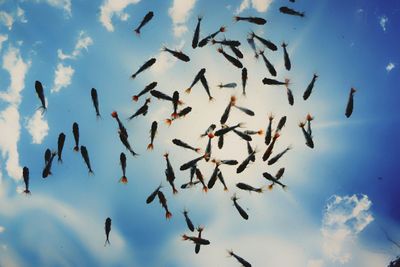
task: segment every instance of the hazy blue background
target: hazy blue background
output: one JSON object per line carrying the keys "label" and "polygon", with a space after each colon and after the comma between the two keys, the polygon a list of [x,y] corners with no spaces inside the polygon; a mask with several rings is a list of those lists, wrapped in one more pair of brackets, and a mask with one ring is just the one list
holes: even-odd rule
{"label": "hazy blue background", "polygon": [[[126,7],[112,18],[113,32],[100,21],[101,9],[108,1],[72,1],[70,10],[67,1],[0,1],[0,36],[6,37],[1,46],[2,68],[0,72],[0,147],[2,154],[0,165],[0,266],[240,266],[227,256],[226,249],[232,249],[255,266],[384,266],[400,252],[384,235],[382,228],[395,240],[400,241],[398,197],[400,192],[398,152],[400,148],[399,81],[400,1],[315,1],[251,0],[240,15],[265,17],[269,22],[262,26],[232,20],[242,1],[137,1],[114,1],[114,7]],[[198,137],[211,123],[217,123],[232,93],[239,97],[239,104],[253,109],[257,116],[250,118],[233,109],[228,124],[245,121],[248,129],[265,129],[270,111],[278,118],[287,114],[288,120],[274,151],[279,152],[292,143],[293,149],[275,165],[267,166],[260,158],[265,149],[262,137],[255,136],[252,144],[259,149],[258,160],[239,175],[229,166],[221,167],[230,191],[225,193],[219,183],[205,195],[198,186],[173,196],[164,176],[165,161],[162,155],[168,151],[177,177],[177,187],[189,180],[189,172],[179,172],[179,166],[198,155],[172,145],[171,139],[178,138],[204,149],[208,141]],[[227,26],[226,38],[240,40],[249,74],[247,97],[240,96],[241,88],[220,90],[215,86],[221,82],[240,82],[240,71],[224,59],[212,45],[192,50],[191,42],[198,15],[202,15],[201,36],[211,33],[223,25]],[[246,39],[251,30],[277,43],[287,42],[293,70],[284,71],[282,49],[265,53],[277,67],[278,79],[291,78],[296,105],[289,107],[284,89],[262,85],[261,80],[268,74],[263,62],[255,59]],[[193,107],[192,113],[168,127],[162,121],[172,113],[172,105],[153,98],[147,115],[128,122],[124,120],[143,104],[144,96],[136,104],[130,98],[152,81],[158,81],[157,89],[170,95],[178,89],[185,104]],[[34,80],[40,80],[45,88],[48,110],[42,119],[49,128],[34,145],[27,125],[40,104],[34,89]],[[236,190],[235,184],[240,181],[256,186],[268,185],[261,175],[265,170],[274,173],[281,167],[287,168],[282,180],[290,187],[286,192],[277,187],[260,195]],[[196,256],[193,244],[181,241],[181,234],[188,233],[181,211],[186,207],[196,226],[205,225],[204,237],[212,242]],[[221,152],[213,139],[213,153],[216,158],[243,160],[246,156],[246,144],[234,134],[228,134]],[[52,176],[45,180],[41,178],[45,148],[56,149],[59,132],[67,135],[63,154],[64,164],[54,163]],[[6,93],[15,90],[4,62],[11,62],[17,77],[21,72],[8,57],[13,55],[28,67],[20,93],[20,101],[6,101]],[[81,144],[87,146],[95,176],[89,176],[80,154],[73,152],[72,123],[79,122]],[[122,145],[117,135],[117,125],[110,115],[113,110],[118,111],[128,130],[130,143],[140,156],[133,158]],[[157,199],[148,206],[144,199],[162,182],[173,218],[168,222]],[[206,76],[216,101],[210,102],[200,84],[195,86],[190,95],[183,93],[201,67],[207,68]],[[298,123],[309,112],[316,117],[313,123],[315,150],[306,147]],[[70,85],[52,94],[57,64],[74,69]],[[192,58],[189,63],[174,60],[171,55],[159,52],[163,45],[181,49]],[[29,166],[32,196],[20,194],[23,183],[19,166]],[[81,37],[92,39],[73,59],[59,59],[57,50],[70,55]],[[243,221],[229,199],[235,191],[240,197],[239,203],[248,210],[250,220]],[[356,88],[354,113],[350,119],[345,118],[344,111],[350,87]],[[133,80],[128,77],[153,55],[158,59],[155,66]],[[118,184],[121,173],[118,156],[121,152],[127,153],[127,185]],[[152,120],[160,121],[153,152],[146,151]],[[92,86],[98,90],[102,118],[97,121],[90,97]],[[140,38],[132,31],[150,9],[155,17],[143,28]],[[309,99],[303,102],[302,95],[314,72],[320,76]],[[305,18],[287,16],[278,11],[283,4],[305,12]],[[112,217],[111,246],[104,248],[104,220]],[[202,161],[199,165],[207,181],[214,167]],[[188,30],[179,35],[174,30],[173,19]],[[11,106],[19,114],[14,121],[4,111]],[[19,155],[17,164],[8,163],[10,150]],[[186,18],[170,11],[190,10]],[[33,123],[33,132],[43,130],[43,124]],[[12,28],[7,26],[8,15],[13,18]]]}

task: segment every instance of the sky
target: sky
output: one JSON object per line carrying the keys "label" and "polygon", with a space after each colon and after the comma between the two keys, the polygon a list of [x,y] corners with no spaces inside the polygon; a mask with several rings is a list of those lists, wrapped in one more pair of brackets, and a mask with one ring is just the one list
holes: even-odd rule
{"label": "sky", "polygon": [[[28,0],[14,1],[0,0],[0,266],[241,266],[226,251],[231,249],[254,266],[297,267],[386,266],[400,254],[400,248],[390,240],[400,243],[399,177],[400,169],[396,155],[400,148],[399,86],[400,82],[399,68],[400,2],[395,0],[383,1],[352,0],[347,1],[225,0],[218,1],[198,0],[147,1],[143,0]],[[291,145],[292,149],[271,167],[260,159],[266,148],[263,136],[253,136],[252,146],[257,150],[256,159],[239,175],[233,166],[220,166],[229,190],[225,192],[219,182],[205,194],[199,186],[183,190],[180,185],[189,181],[189,171],[179,171],[179,166],[199,155],[176,146],[170,140],[178,138],[204,151],[208,139],[199,137],[211,123],[217,124],[232,94],[237,96],[237,105],[252,109],[256,116],[250,117],[233,108],[226,124],[245,123],[245,130],[266,130],[269,114],[275,114],[273,129],[280,117],[287,115],[287,122],[274,149],[273,156]],[[241,94],[241,72],[217,52],[217,44],[193,49],[191,43],[198,16],[202,17],[200,33],[201,38],[226,25],[227,31],[216,38],[239,40],[244,57],[242,63],[248,70],[246,97]],[[168,126],[163,122],[173,112],[171,103],[151,98],[148,114],[126,121],[150,95],[142,96],[137,103],[131,98],[154,80],[158,83],[156,89],[170,95],[177,90],[185,106],[192,106],[192,112]],[[246,39],[251,31],[278,44],[278,51],[264,51],[276,69],[278,81],[289,78],[295,101],[293,107],[288,104],[284,87],[263,85],[261,79],[270,76],[261,58],[256,59]],[[223,149],[218,149],[216,138],[212,139],[212,158],[242,161],[247,157],[246,143],[233,133],[227,133]],[[264,171],[275,174],[280,167],[286,167],[282,182],[288,186],[286,190],[276,186],[262,194],[245,192],[235,186],[238,181],[265,188],[270,184],[261,176]],[[62,164],[54,161],[51,177],[41,178],[45,149],[57,150],[57,138],[62,131],[66,134]],[[204,226],[203,237],[211,241],[210,246],[202,246],[199,254],[194,254],[194,243],[182,240],[182,234],[196,235],[187,228],[182,212],[189,209],[189,215],[195,226]],[[72,128],[74,121],[80,125],[80,144],[87,147],[94,174],[89,175],[81,155],[73,151],[74,143]],[[117,124],[110,115],[115,109],[129,132],[129,142],[139,155],[133,158],[119,141]],[[172,217],[169,221],[157,200],[147,205],[146,198],[161,182]],[[189,95],[184,92],[200,68],[206,68],[206,76],[214,100],[210,102],[201,84],[195,85]],[[308,113],[314,116],[312,123],[315,149],[308,148],[298,124]],[[164,173],[166,163],[163,154],[168,152],[175,174],[179,194],[173,195]],[[263,26],[232,21],[235,15],[264,17],[268,22]],[[34,86],[36,79],[43,84],[48,110],[42,114]],[[350,87],[356,88],[353,115],[347,119],[344,114]],[[190,57],[190,62],[182,62],[162,50],[164,46],[182,51]],[[122,174],[119,158],[121,152],[127,154],[127,185],[118,182]],[[23,195],[22,169],[29,166],[31,195]],[[149,130],[153,120],[159,123],[153,151],[145,150],[150,141]],[[158,59],[154,65],[134,79],[129,78],[142,64],[152,57]],[[92,88],[98,91],[101,118],[97,118],[89,95]],[[319,76],[309,100],[304,101],[301,96],[315,73]],[[111,245],[105,247],[104,221],[108,217],[112,218]],[[243,221],[230,199],[235,192],[239,198],[238,202],[250,216]],[[211,162],[202,161],[198,164],[207,182],[215,167]],[[154,18],[136,35],[134,31],[148,11],[154,11]],[[304,18],[279,13],[281,5],[305,12]],[[293,69],[287,71],[284,66],[282,42],[286,42]],[[235,82],[239,87],[218,89],[217,84]]]}

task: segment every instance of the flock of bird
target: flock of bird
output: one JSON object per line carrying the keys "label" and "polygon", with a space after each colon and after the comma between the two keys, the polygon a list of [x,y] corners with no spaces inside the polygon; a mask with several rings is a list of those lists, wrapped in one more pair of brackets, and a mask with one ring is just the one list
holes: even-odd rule
{"label": "flock of bird", "polygon": [[[236,104],[236,97],[232,96],[229,101],[220,119],[221,126],[218,130],[216,124],[211,124],[200,136],[209,139],[204,154],[188,161],[180,167],[180,171],[190,170],[190,180],[182,185],[180,189],[186,189],[201,184],[204,193],[213,188],[218,179],[226,191],[227,189],[223,174],[220,169],[221,165],[237,166],[236,173],[242,173],[250,163],[255,161],[257,150],[252,147],[251,143],[253,135],[264,135],[266,148],[261,160],[272,166],[290,150],[291,146],[273,155],[275,142],[276,144],[286,123],[286,116],[281,117],[273,130],[274,117],[270,114],[265,131],[261,130],[250,130],[242,131],[243,123],[238,123],[229,127],[226,123],[232,110],[235,109],[249,116],[255,116],[254,111]],[[200,39],[200,29],[202,18],[199,16],[192,41],[193,49],[200,48],[210,44],[219,44],[218,52],[231,64],[241,70],[242,94],[246,95],[247,74],[248,70],[241,62],[243,55],[240,50],[241,42],[237,40],[216,39],[219,34],[226,31],[226,27],[221,27],[214,32]],[[265,55],[264,48],[277,52],[278,48],[272,41],[251,32],[246,39],[256,58],[261,57],[270,76],[263,79],[262,84],[270,86],[285,86],[289,105],[294,105],[294,98],[290,86],[289,78],[283,81],[274,79],[277,73],[275,68]],[[145,95],[150,95],[157,99],[172,103],[173,113],[165,122],[170,125],[174,120],[183,118],[193,110],[190,106],[184,107],[178,91],[173,92],[172,96],[157,90],[157,82],[151,82],[141,91],[132,97],[135,102]],[[222,150],[224,143],[224,137],[230,133],[234,133],[247,142],[247,157],[241,162],[231,159],[211,159],[213,140],[218,139],[218,148]],[[182,235],[183,240],[192,241],[195,245],[195,254],[199,253],[201,246],[209,245],[210,241],[203,236],[203,226],[195,228],[186,209],[183,213],[188,229],[192,232],[197,231],[197,235]],[[57,153],[47,149],[45,153],[45,164],[42,175],[43,179],[52,174],[52,164],[56,155],[61,163],[63,148],[66,137],[65,133],[59,133]],[[138,155],[133,149],[128,139],[129,135],[117,112],[113,111],[111,115],[116,121],[118,125],[118,135],[123,146],[134,156]],[[72,128],[75,145],[74,150],[80,152],[89,172],[93,173],[87,148],[79,143],[79,124],[74,122]],[[167,219],[171,218],[172,214],[168,207],[167,200],[160,184],[146,199],[147,204],[152,203],[157,197],[165,213]],[[200,83],[207,93],[209,100],[213,100],[206,76],[206,68],[201,68],[185,92],[190,93],[193,87]],[[306,145],[310,148],[314,148],[311,122],[313,118],[309,113],[303,121],[299,123]],[[286,185],[281,181],[286,168],[280,168],[275,175],[265,172],[261,174],[270,183],[268,188],[272,189],[276,184],[286,189]],[[166,165],[165,173],[166,179],[172,189],[173,194],[178,193],[175,183],[175,174],[168,154],[164,154]],[[211,176],[207,182],[198,166],[199,161],[204,161],[214,163],[214,169]],[[266,19],[258,17],[243,17],[235,16],[234,20],[238,22],[245,22],[257,25],[265,25]],[[43,87],[40,81],[35,81],[35,90],[41,102],[41,108],[46,111],[46,102]],[[182,52],[163,47],[163,51],[170,54],[183,62],[189,62],[191,58]],[[127,119],[130,120],[147,114],[150,101],[149,96],[140,108]],[[156,63],[156,58],[151,58],[142,65],[130,78],[134,79]],[[202,150],[179,139],[173,139],[172,144],[198,153]],[[146,149],[152,150],[159,122],[155,121],[150,125],[150,142]],[[129,183],[126,174],[126,156],[123,152],[119,155],[122,172],[121,183]],[[238,198],[235,193],[231,199],[240,216],[246,220],[250,217],[238,202]],[[351,88],[345,112],[345,117],[350,117],[353,110],[353,96],[356,90]],[[309,98],[319,75],[314,74],[303,95],[304,101]],[[237,189],[262,193],[264,188],[257,188],[243,182],[236,183]],[[148,12],[139,25],[134,31],[139,34],[144,26],[148,24],[154,16],[154,12]],[[286,43],[282,43],[283,57],[286,70],[290,71],[291,63]],[[97,117],[100,116],[99,102],[97,91],[93,88],[91,92],[91,96]],[[29,185],[29,167],[23,167],[23,178],[25,185],[24,193],[30,194]],[[301,17],[305,14],[288,7],[282,7],[278,10],[284,14]],[[107,218],[105,224],[106,244],[110,244],[109,237],[111,229],[111,218]],[[244,266],[252,266],[249,262],[232,251],[228,253]],[[236,82],[218,85],[219,88],[237,88]]]}

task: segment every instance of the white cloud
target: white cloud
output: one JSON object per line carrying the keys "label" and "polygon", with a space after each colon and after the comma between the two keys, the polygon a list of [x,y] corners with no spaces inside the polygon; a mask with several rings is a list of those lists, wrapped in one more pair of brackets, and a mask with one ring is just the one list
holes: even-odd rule
{"label": "white cloud", "polygon": [[366,195],[358,196],[357,195],[340,197],[342,196],[334,195],[326,207],[323,220],[323,225],[321,230],[323,238],[323,251],[329,258],[335,262],[346,263],[351,259],[351,251],[357,236],[367,225],[373,221],[373,218],[369,210],[372,204]]}
{"label": "white cloud", "polygon": [[2,129],[2,138],[0,138],[0,145],[1,155],[5,162],[7,174],[18,181],[21,177],[21,168],[19,164],[19,156],[17,146],[20,136],[20,122],[19,124],[20,117],[18,107],[21,101],[21,92],[25,86],[25,76],[30,66],[30,62],[24,62],[21,57],[19,49],[10,46],[3,57],[3,63],[2,67],[10,74],[10,84],[6,92],[0,92],[0,100],[10,103],[5,109],[0,112],[0,129]]}
{"label": "white cloud", "polygon": [[236,9],[235,14],[239,14],[245,10],[250,8],[251,7],[255,9],[256,11],[261,12],[265,12],[269,9],[268,8],[272,2],[272,0],[243,0],[238,8]]}
{"label": "white cloud", "polygon": [[[70,85],[73,75],[75,71],[70,65],[66,66],[61,63],[58,63],[55,71],[54,84],[52,90],[51,88],[51,93],[58,92],[62,89]],[[73,50],[70,54],[64,54],[61,49],[57,50],[58,57],[60,60],[71,59],[76,59],[81,53],[83,49],[87,51],[89,46],[93,44],[92,38],[87,35],[84,31],[80,31],[77,41]]]}
{"label": "white cloud", "polygon": [[[87,50],[89,46],[93,44],[93,40],[88,36],[86,34],[84,31],[81,31],[79,34],[79,36],[77,44],[76,44],[74,52],[76,51],[79,51],[83,49]],[[79,52],[75,52],[77,53]]]}
{"label": "white cloud", "polygon": [[2,46],[3,42],[7,41],[8,39],[8,35],[4,35],[0,34],[0,53],[2,49]]}
{"label": "white cloud", "polygon": [[172,7],[168,10],[169,14],[172,19],[174,24],[181,24],[185,23],[190,15],[189,13],[193,8],[196,2],[196,0],[191,0],[187,1],[181,0],[174,0]]}
{"label": "white cloud", "polygon": [[84,31],[81,31],[79,34],[77,42],[75,45],[75,47],[72,53],[68,55],[69,54],[64,54],[61,49],[58,49],[57,51],[58,57],[60,60],[71,59],[76,59],[80,54],[83,49],[84,49],[87,51],[89,46],[93,44],[93,42],[92,38],[87,35]]}
{"label": "white cloud", "polygon": [[389,20],[387,16],[383,15],[384,16],[379,17],[379,23],[380,25],[384,32],[385,31],[386,31],[387,28],[386,27]]}
{"label": "white cloud", "polygon": [[121,20],[122,21],[127,21],[129,17],[129,14],[128,13],[124,13],[119,16],[119,17]]}
{"label": "white cloud", "polygon": [[115,16],[120,19],[124,21],[128,19],[129,15],[123,11],[128,5],[133,4],[140,2],[140,0],[105,0],[101,6],[100,9],[100,16],[99,20],[108,31],[114,31],[114,28],[112,22],[112,17]]}
{"label": "white cloud", "polygon": [[239,14],[246,9],[250,8],[250,4],[251,4],[250,0],[243,0],[239,7],[236,9],[235,14]]}
{"label": "white cloud", "polygon": [[16,11],[11,13],[8,13],[4,11],[0,11],[0,24],[2,24],[8,28],[8,30],[12,30],[12,28],[14,24],[15,21],[18,21],[22,23],[27,23],[27,21],[25,17],[25,13],[23,9],[19,7],[17,7]]}
{"label": "white cloud", "polygon": [[172,6],[171,8],[170,6],[169,11],[168,11],[173,23],[173,28],[174,34],[177,38],[178,37],[182,36],[187,30],[186,23],[187,20],[191,14],[192,9],[193,9],[196,2],[196,0],[174,0]]}
{"label": "white cloud", "polygon": [[8,13],[4,11],[0,11],[0,23],[5,25],[8,29],[9,30],[11,30],[14,22],[14,18]]}
{"label": "white cloud", "polygon": [[38,3],[41,2],[45,2],[51,6],[56,8],[63,9],[68,16],[71,16],[72,13],[71,8],[71,0],[34,0]]}
{"label": "white cloud", "polygon": [[58,92],[63,88],[68,87],[71,83],[72,77],[75,71],[71,66],[65,66],[61,63],[59,63],[56,70],[55,71],[55,75],[53,88],[51,89],[51,93]]}
{"label": "white cloud", "polygon": [[18,17],[20,22],[22,23],[26,23],[28,22],[25,16],[25,12],[22,8],[18,7],[17,8],[17,17]]}
{"label": "white cloud", "polygon": [[32,137],[32,143],[35,144],[41,144],[43,140],[47,135],[49,130],[49,127],[46,119],[44,119],[44,115],[43,115],[41,110],[37,110],[32,117],[29,118],[26,125],[26,128]]}
{"label": "white cloud", "polygon": [[0,92],[0,100],[2,100],[14,104],[19,105],[21,98],[20,92],[22,91],[25,85],[24,83],[25,75],[27,71],[30,66],[30,62],[24,62],[20,55],[19,49],[12,47],[10,47],[3,57],[3,68],[8,71],[10,75],[11,83],[6,92]]}
{"label": "white cloud", "polygon": [[4,110],[0,112],[0,129],[2,129],[2,136],[0,139],[0,149],[2,153],[1,155],[3,159],[7,159],[5,168],[9,176],[17,180],[21,178],[22,169],[19,164],[19,157],[17,145],[20,137],[20,127],[19,120],[20,118],[17,106],[11,105]]}
{"label": "white cloud", "polygon": [[395,67],[395,64],[391,62],[387,64],[389,65],[386,66],[386,71],[388,72],[392,71]]}
{"label": "white cloud", "polygon": [[188,31],[188,29],[186,25],[174,25],[173,30],[174,36],[179,37],[181,36]]}
{"label": "white cloud", "polygon": [[259,12],[266,12],[269,6],[272,2],[272,0],[252,0],[252,7],[258,11]]}
{"label": "white cloud", "polygon": [[6,229],[2,226],[0,226],[0,233],[4,232],[5,230]]}

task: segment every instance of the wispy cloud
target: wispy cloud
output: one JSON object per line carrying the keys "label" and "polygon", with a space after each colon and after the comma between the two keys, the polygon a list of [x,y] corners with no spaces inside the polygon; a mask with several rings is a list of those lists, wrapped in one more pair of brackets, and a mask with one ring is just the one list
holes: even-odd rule
{"label": "wispy cloud", "polygon": [[252,0],[252,7],[259,12],[266,12],[268,8],[272,2],[272,0]]}
{"label": "wispy cloud", "polygon": [[61,63],[59,63],[55,71],[55,75],[53,88],[51,90],[52,93],[56,93],[60,91],[63,88],[68,87],[71,83],[72,77],[75,71],[71,66],[65,66]]}
{"label": "wispy cloud", "polygon": [[[52,94],[58,92],[63,88],[68,87],[71,83],[72,78],[75,71],[71,65],[65,65],[62,63],[58,63],[55,71],[53,88],[51,90]],[[57,51],[58,58],[62,61],[68,59],[75,60],[81,53],[83,49],[87,51],[89,46],[93,45],[93,39],[89,36],[83,31],[80,31],[78,37],[77,41],[73,50],[70,54],[64,54],[60,48]]]}
{"label": "wispy cloud", "polygon": [[60,9],[63,9],[66,14],[68,17],[72,15],[72,9],[71,11],[72,6],[71,4],[71,0],[32,0],[38,3],[40,3],[44,2],[48,4],[53,7]]}
{"label": "wispy cloud", "polygon": [[235,14],[239,14],[243,12],[243,11],[252,7],[253,8],[257,11],[260,12],[265,12],[269,9],[268,8],[272,2],[272,0],[243,0],[238,8],[236,9]]}
{"label": "wispy cloud", "polygon": [[21,168],[19,164],[19,155],[17,145],[19,141],[20,135],[20,126],[19,121],[20,117],[18,109],[16,105],[10,105],[0,113],[0,127],[2,130],[2,138],[0,138],[0,149],[2,153],[2,158],[6,160],[6,169],[9,176],[17,180],[21,178]]}
{"label": "wispy cloud", "polygon": [[369,224],[374,220],[374,219],[369,210],[372,204],[367,195],[356,196],[356,195],[340,197],[342,196],[333,195],[326,207],[323,220],[323,226],[321,230],[323,238],[323,251],[331,260],[339,262],[343,264],[347,262],[351,259],[351,251],[352,244],[357,235]]}
{"label": "wispy cloud", "polygon": [[4,11],[0,11],[0,24],[6,25],[5,26],[9,29],[7,30],[11,30],[14,22],[14,19],[12,15]]}
{"label": "wispy cloud", "polygon": [[245,10],[249,8],[250,8],[251,3],[250,0],[243,0],[238,8],[236,9],[235,14],[239,14]]}
{"label": "wispy cloud", "polygon": [[41,144],[43,140],[47,135],[49,130],[49,127],[47,121],[44,117],[44,116],[40,110],[37,110],[33,115],[32,117],[28,118],[28,120],[25,127],[26,127],[32,138],[32,143],[35,144]]}
{"label": "wispy cloud", "polygon": [[4,42],[8,40],[8,35],[4,35],[0,34],[0,51],[1,53],[3,42]]}
{"label": "wispy cloud", "polygon": [[11,31],[15,22],[27,23],[28,22],[25,16],[25,12],[22,8],[18,7],[17,7],[15,11],[9,12],[4,11],[0,11],[0,25],[2,24],[10,31]]}
{"label": "wispy cloud", "polygon": [[395,64],[391,62],[387,64],[389,65],[386,66],[386,71],[388,72],[392,71],[395,67]]}
{"label": "wispy cloud", "polygon": [[89,45],[90,47],[93,43],[93,42],[92,38],[87,35],[84,31],[81,31],[79,34],[77,42],[74,49],[71,54],[64,54],[62,50],[60,49],[57,50],[58,57],[60,60],[71,59],[75,59],[80,55],[82,50],[85,49],[87,52]]}
{"label": "wispy cloud", "polygon": [[196,0],[174,0],[172,5],[169,9],[169,11],[168,11],[173,23],[173,30],[175,37],[181,37],[187,30],[186,22],[191,14],[192,9],[193,9],[196,2]]}
{"label": "wispy cloud", "polygon": [[9,106],[0,112],[0,129],[2,129],[2,138],[0,138],[0,149],[2,153],[2,158],[6,160],[6,169],[9,176],[17,180],[20,179],[21,173],[21,168],[19,164],[19,156],[17,146],[20,136],[20,117],[18,109],[21,99],[21,92],[25,86],[25,77],[31,63],[29,61],[25,62],[21,57],[19,49],[10,46],[3,57],[3,63],[2,67],[10,74],[10,84],[6,92],[0,92],[0,100],[2,100],[9,103]]}
{"label": "wispy cloud", "polygon": [[[77,245],[80,251],[86,254],[85,256],[95,262],[97,266],[112,266],[121,265],[122,262],[129,266],[136,266],[130,247],[119,230],[117,224],[113,225],[110,237],[112,244],[106,251],[103,246],[105,238],[104,231],[104,223],[105,219],[93,212],[84,212],[76,210],[75,208],[59,200],[36,193],[34,198],[27,202],[24,198],[13,196],[0,192],[0,216],[9,219],[17,218],[27,212],[38,212],[58,225],[68,231],[64,231],[51,227],[47,230],[52,234],[46,238],[41,238],[42,234],[40,231],[34,231],[29,233],[29,237],[24,238],[24,247],[29,250],[38,247],[46,246],[47,250],[38,251],[38,265],[45,266],[63,266],[72,264],[66,264],[64,252],[59,249],[51,249],[51,247],[59,242],[59,238],[66,238],[74,240],[73,245],[69,247],[71,243],[65,242],[63,247],[68,251],[75,251]],[[36,223],[36,227],[40,227],[39,222],[33,219],[21,225],[21,229],[31,226],[31,223]],[[20,261],[17,257],[12,257],[8,260]],[[23,237],[27,232],[21,231],[20,234]],[[22,264],[18,266],[26,266]],[[104,252],[111,251],[112,253]]]}
{"label": "wispy cloud", "polygon": [[11,79],[11,83],[6,92],[0,92],[0,100],[8,102],[12,104],[19,105],[21,98],[20,94],[23,89],[25,85],[24,83],[25,75],[30,65],[30,62],[24,62],[21,57],[19,49],[14,47],[10,46],[8,50],[3,57],[3,67],[9,74]]}
{"label": "wispy cloud", "polygon": [[25,16],[25,12],[22,8],[18,7],[17,8],[17,17],[21,23],[27,23],[28,21]]}
{"label": "wispy cloud", "polygon": [[379,17],[379,23],[383,31],[386,31],[387,29],[387,24],[389,21],[388,17],[386,15],[382,15],[384,16]]}
{"label": "wispy cloud", "polygon": [[115,16],[121,20],[123,20],[123,21],[128,19],[129,15],[123,11],[128,5],[133,4],[140,2],[140,0],[105,0],[101,6],[100,9],[100,16],[99,20],[108,31],[114,31],[114,27],[112,23],[112,19],[114,15]]}

